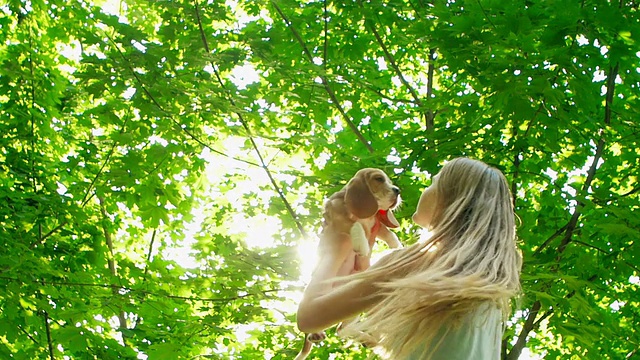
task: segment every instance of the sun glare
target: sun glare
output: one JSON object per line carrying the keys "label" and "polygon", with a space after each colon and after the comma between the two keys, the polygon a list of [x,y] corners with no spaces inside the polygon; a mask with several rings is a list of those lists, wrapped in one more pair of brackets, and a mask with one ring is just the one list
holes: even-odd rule
{"label": "sun glare", "polygon": [[297,248],[298,256],[300,260],[300,281],[305,284],[309,282],[314,269],[317,263],[318,259],[317,249],[318,241],[315,239],[309,239],[307,240],[301,240],[298,244]]}

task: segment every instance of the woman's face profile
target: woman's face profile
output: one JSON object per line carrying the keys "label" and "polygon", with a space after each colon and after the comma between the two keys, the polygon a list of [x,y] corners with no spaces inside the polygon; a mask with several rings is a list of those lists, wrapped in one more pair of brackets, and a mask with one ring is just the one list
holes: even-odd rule
{"label": "woman's face profile", "polygon": [[428,228],[432,225],[431,222],[433,218],[434,214],[436,210],[436,189],[438,182],[438,174],[432,178],[432,182],[430,186],[425,189],[421,195],[415,212],[412,218],[415,223],[423,228]]}

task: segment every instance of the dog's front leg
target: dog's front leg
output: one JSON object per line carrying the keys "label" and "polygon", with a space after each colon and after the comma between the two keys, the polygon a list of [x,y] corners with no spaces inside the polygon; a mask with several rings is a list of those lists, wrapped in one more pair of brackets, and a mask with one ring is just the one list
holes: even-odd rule
{"label": "dog's front leg", "polygon": [[388,229],[386,226],[382,225],[378,233],[377,237],[381,239],[386,242],[390,249],[391,248],[398,248],[402,247],[402,243],[399,240],[396,234]]}
{"label": "dog's front leg", "polygon": [[352,226],[350,230],[350,234],[353,248],[357,255],[365,257],[369,255],[370,252],[369,241],[367,238],[366,232],[362,224],[355,222]]}

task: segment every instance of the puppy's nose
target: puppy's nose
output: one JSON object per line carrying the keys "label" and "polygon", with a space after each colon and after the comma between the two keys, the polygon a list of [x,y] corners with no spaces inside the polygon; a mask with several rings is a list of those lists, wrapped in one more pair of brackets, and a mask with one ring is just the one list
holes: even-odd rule
{"label": "puppy's nose", "polygon": [[400,189],[397,187],[395,186],[392,188],[394,192],[396,195],[400,194]]}

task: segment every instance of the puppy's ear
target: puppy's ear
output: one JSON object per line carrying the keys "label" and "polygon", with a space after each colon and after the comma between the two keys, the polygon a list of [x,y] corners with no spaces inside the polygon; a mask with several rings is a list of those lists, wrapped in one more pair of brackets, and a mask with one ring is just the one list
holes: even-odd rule
{"label": "puppy's ear", "polygon": [[367,183],[365,173],[363,172],[358,172],[355,177],[350,180],[346,187],[345,201],[348,211],[357,217],[362,219],[371,217],[378,211],[378,204]]}

